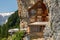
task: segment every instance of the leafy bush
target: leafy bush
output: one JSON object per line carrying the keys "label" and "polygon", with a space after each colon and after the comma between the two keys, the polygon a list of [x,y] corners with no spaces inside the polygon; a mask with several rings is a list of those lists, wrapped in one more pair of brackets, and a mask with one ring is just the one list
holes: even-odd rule
{"label": "leafy bush", "polygon": [[8,40],[5,38],[1,39],[4,40]]}
{"label": "leafy bush", "polygon": [[23,36],[24,36],[24,32],[22,31],[20,31],[18,32],[12,36],[12,40],[22,40]]}

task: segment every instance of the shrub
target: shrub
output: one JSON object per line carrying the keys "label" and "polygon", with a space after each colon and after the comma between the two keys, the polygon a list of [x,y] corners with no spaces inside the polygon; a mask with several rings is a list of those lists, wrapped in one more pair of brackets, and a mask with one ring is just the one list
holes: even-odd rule
{"label": "shrub", "polygon": [[18,32],[12,36],[12,40],[22,40],[23,36],[24,36],[24,32],[22,31],[20,31]]}

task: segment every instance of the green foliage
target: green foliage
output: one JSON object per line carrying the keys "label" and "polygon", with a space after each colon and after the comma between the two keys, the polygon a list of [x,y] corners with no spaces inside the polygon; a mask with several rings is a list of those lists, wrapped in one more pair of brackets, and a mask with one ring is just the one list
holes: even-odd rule
{"label": "green foliage", "polygon": [[24,32],[22,31],[17,32],[15,35],[12,36],[12,40],[22,40],[23,36],[24,36]]}
{"label": "green foliage", "polygon": [[1,39],[4,40],[8,40],[5,38]]}
{"label": "green foliage", "polygon": [[18,15],[18,11],[14,11],[16,12],[14,13],[8,18],[8,22],[7,23],[2,25],[1,27],[0,25],[0,38],[5,38],[6,37],[7,39],[8,35],[8,30],[12,28],[19,28],[20,19]]}
{"label": "green foliage", "polygon": [[8,19],[8,20],[7,24],[6,22],[7,26],[9,26],[9,29],[14,28],[19,28],[20,19],[18,15],[18,11],[15,11],[15,13],[11,15]]}
{"label": "green foliage", "polygon": [[1,25],[0,27],[0,38],[1,36]]}
{"label": "green foliage", "polygon": [[8,26],[7,26],[4,24],[1,28],[1,37],[7,37],[8,35]]}

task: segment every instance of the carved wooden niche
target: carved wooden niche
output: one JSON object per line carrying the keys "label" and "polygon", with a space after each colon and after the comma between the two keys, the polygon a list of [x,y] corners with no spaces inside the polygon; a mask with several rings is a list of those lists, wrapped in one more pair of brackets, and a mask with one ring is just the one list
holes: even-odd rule
{"label": "carved wooden niche", "polygon": [[[31,8],[28,9],[30,21],[33,22],[37,22],[38,21],[40,22],[43,21],[41,22],[48,21],[47,15],[48,17],[48,11],[45,4],[43,2],[39,1],[38,2],[34,4]],[[32,20],[34,21],[31,21]]]}

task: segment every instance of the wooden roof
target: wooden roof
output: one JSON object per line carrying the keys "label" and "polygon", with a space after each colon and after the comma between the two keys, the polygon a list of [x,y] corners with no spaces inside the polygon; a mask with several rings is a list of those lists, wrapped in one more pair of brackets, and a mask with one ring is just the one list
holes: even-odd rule
{"label": "wooden roof", "polygon": [[36,3],[30,8],[27,10],[30,11],[32,9],[42,8],[45,12],[46,8],[46,7],[44,3],[40,1],[39,1]]}

